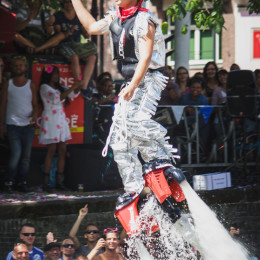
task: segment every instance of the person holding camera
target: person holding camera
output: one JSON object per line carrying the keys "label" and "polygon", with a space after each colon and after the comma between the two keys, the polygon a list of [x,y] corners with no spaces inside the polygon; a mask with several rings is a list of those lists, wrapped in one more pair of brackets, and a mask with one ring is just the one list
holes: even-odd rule
{"label": "person holding camera", "polygon": [[118,249],[120,242],[118,231],[116,228],[109,228],[104,230],[105,242],[105,250],[103,254],[97,255],[93,258],[89,258],[88,256],[89,259],[98,260],[109,260],[114,259],[119,260],[123,260],[125,259],[122,254],[118,252]]}
{"label": "person holding camera", "polygon": [[84,238],[86,239],[86,245],[81,244],[78,239],[76,235],[80,226],[81,223],[88,213],[88,207],[87,203],[84,207],[79,210],[79,214],[78,217],[70,231],[69,235],[70,237],[74,242],[76,251],[75,252],[75,258],[80,255],[86,255],[88,258],[90,260],[97,255],[98,255],[104,252],[103,247],[105,246],[105,242],[104,238],[100,238],[99,230],[97,226],[93,223],[89,223],[86,227],[84,234]]}

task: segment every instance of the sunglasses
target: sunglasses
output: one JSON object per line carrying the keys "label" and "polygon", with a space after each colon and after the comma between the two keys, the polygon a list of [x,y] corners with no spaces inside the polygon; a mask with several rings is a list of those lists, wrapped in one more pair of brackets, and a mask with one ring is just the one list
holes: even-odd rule
{"label": "sunglasses", "polygon": [[27,236],[35,236],[35,233],[22,233],[22,235]]}
{"label": "sunglasses", "polygon": [[84,233],[87,234],[92,234],[90,233],[98,234],[100,232],[97,230],[88,230]]}
{"label": "sunglasses", "polygon": [[62,247],[67,248],[71,247],[72,248],[76,247],[75,246],[74,244],[63,244]]}
{"label": "sunglasses", "polygon": [[104,229],[103,234],[104,235],[108,232],[113,231],[114,232],[118,232],[118,229],[116,228],[106,228],[108,229]]}

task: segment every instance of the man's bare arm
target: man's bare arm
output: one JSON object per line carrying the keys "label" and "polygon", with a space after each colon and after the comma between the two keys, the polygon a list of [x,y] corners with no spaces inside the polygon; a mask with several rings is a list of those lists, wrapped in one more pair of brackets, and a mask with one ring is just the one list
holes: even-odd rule
{"label": "man's bare arm", "polygon": [[26,20],[17,19],[15,25],[16,32],[20,32],[20,31],[24,30],[31,20],[37,17],[38,11],[38,9],[34,9],[36,8],[32,9],[29,9],[29,11],[28,16]]}
{"label": "man's bare arm", "polygon": [[103,249],[101,248],[105,247],[105,242],[104,238],[100,238],[97,242],[95,246],[87,256],[88,258],[88,260],[94,260],[100,249]]}
{"label": "man's bare arm", "polygon": [[85,217],[88,213],[88,206],[87,204],[81,209],[80,209],[78,217],[70,231],[69,235],[73,240],[75,244],[75,248],[78,249],[80,247],[80,243],[77,237],[76,236],[77,233],[81,223]]}
{"label": "man's bare arm", "polygon": [[88,34],[93,35],[98,35],[103,34],[108,30],[104,29],[107,25],[104,19],[99,21],[96,21],[94,18],[87,10],[83,5],[81,1],[82,0],[72,0],[72,3],[76,12],[77,15],[81,23],[88,33]]}

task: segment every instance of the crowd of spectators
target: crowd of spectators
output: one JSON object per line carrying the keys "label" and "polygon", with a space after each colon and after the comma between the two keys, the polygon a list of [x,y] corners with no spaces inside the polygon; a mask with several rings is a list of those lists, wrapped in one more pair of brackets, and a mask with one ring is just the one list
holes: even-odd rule
{"label": "crowd of spectators", "polygon": [[[195,110],[198,114],[198,124],[200,140],[200,148],[202,153],[209,154],[214,141],[217,145],[217,149],[223,147],[225,137],[223,131],[223,125],[225,128],[225,132],[228,132],[228,123],[231,121],[232,117],[228,112],[227,105],[227,97],[228,89],[227,82],[229,73],[240,70],[240,67],[236,64],[232,64],[229,71],[223,69],[219,69],[217,65],[213,60],[204,65],[203,72],[196,72],[193,77],[189,78],[189,71],[183,67],[179,67],[176,72],[168,65],[165,70],[165,75],[170,78],[166,87],[162,92],[162,96],[159,105],[163,106],[172,105],[178,105],[185,106],[184,110],[187,117],[190,133],[193,129],[195,124]],[[216,109],[214,109],[207,120],[204,118],[200,109],[194,109],[194,107],[200,108],[204,106],[218,106],[219,109],[222,108],[222,126],[220,125],[219,116]],[[257,132],[256,115],[245,119],[245,128],[248,135]],[[173,133],[169,134],[173,138],[180,135],[185,135],[185,129],[183,122],[179,122],[173,129]],[[256,90],[255,92],[257,99],[260,100],[259,95],[260,91],[259,84],[259,77],[260,73],[257,68],[254,73],[256,81]],[[256,105],[259,115],[259,101],[254,105]],[[244,121],[238,121],[239,124]],[[239,126],[241,129],[243,126]],[[238,134],[242,135],[243,133]]]}
{"label": "crowd of spectators", "polygon": [[[7,139],[10,152],[4,180],[4,189],[11,192],[15,189],[22,192],[29,192],[27,184],[31,150],[39,108],[43,108],[39,142],[47,146],[47,153],[44,164],[43,190],[49,191],[49,178],[53,155],[57,152],[57,159],[56,188],[65,190],[64,179],[64,172],[66,148],[66,140],[72,139],[63,106],[68,104],[68,98],[75,98],[80,91],[83,98],[92,76],[96,61],[97,46],[87,38],[88,36],[80,23],[70,0],[62,0],[62,9],[51,15],[45,11],[40,12],[41,0],[28,0],[20,5],[13,5],[15,15],[15,32],[13,43],[19,55],[12,56],[9,68],[11,72],[11,77],[4,72],[4,59],[0,58],[1,69],[0,74],[0,93],[1,97],[0,134],[1,140]],[[70,63],[74,84],[70,88],[60,85],[59,69],[55,66],[46,65],[43,69],[39,86],[35,86],[34,82],[27,77],[29,66],[25,55],[37,53],[51,54],[55,53],[64,57]],[[81,73],[81,61],[86,63]],[[36,89],[40,88],[39,95]]]}
{"label": "crowd of spectators", "polygon": [[[101,232],[98,226],[94,223],[87,223],[84,229],[82,227],[82,222],[88,214],[88,205],[86,205],[79,210],[79,214],[68,235],[63,238],[56,239],[53,232],[48,232],[46,235],[46,240],[42,248],[35,247],[35,241],[37,237],[37,228],[30,222],[23,224],[20,229],[18,237],[11,251],[7,255],[5,259],[8,260],[70,260],[108,260],[112,259],[123,260],[130,256],[129,245],[127,242],[128,236],[124,229],[120,233],[117,228],[106,228]],[[160,235],[157,233],[144,243],[149,253],[155,257],[155,259],[162,259],[164,249],[158,241]],[[241,235],[241,231],[236,223],[233,223],[226,226],[227,230],[232,238],[242,244],[246,243],[246,238]],[[81,244],[77,235],[79,230],[81,234],[84,231],[84,242]],[[131,259],[139,259],[136,255],[136,251],[131,252]],[[201,259],[198,250],[196,259]],[[252,248],[248,248],[251,253],[255,250]],[[255,257],[250,257],[253,259],[259,259]]]}
{"label": "crowd of spectators", "polygon": [[57,240],[52,232],[48,232],[46,235],[46,245],[41,249],[34,246],[37,233],[36,227],[30,222],[26,223],[21,226],[18,239],[13,248],[8,254],[5,259],[8,260],[31,260],[35,259],[40,260],[94,260],[105,259],[103,260],[116,259],[121,260],[125,259],[121,249],[119,232],[117,228],[107,228],[101,233],[97,225],[93,223],[87,224],[84,234],[85,243],[81,245],[76,235],[80,227],[82,221],[88,213],[88,206],[86,205],[81,209],[80,209],[78,217],[73,226],[68,236],[61,241]]}

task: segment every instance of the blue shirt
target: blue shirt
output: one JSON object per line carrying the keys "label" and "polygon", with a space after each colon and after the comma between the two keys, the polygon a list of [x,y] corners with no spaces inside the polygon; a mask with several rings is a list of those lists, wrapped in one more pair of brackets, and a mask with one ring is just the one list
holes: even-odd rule
{"label": "blue shirt", "polygon": [[188,105],[192,106],[197,105],[208,105],[208,100],[205,95],[199,94],[195,100],[194,101],[191,97],[191,94],[189,93],[187,94],[183,94],[180,100],[180,105]]}
{"label": "blue shirt", "polygon": [[[42,250],[36,247],[33,247],[33,250],[29,252],[29,260],[44,260],[44,254]],[[13,251],[9,252],[9,253],[6,258],[6,260],[14,260],[13,256],[12,258]]]}

